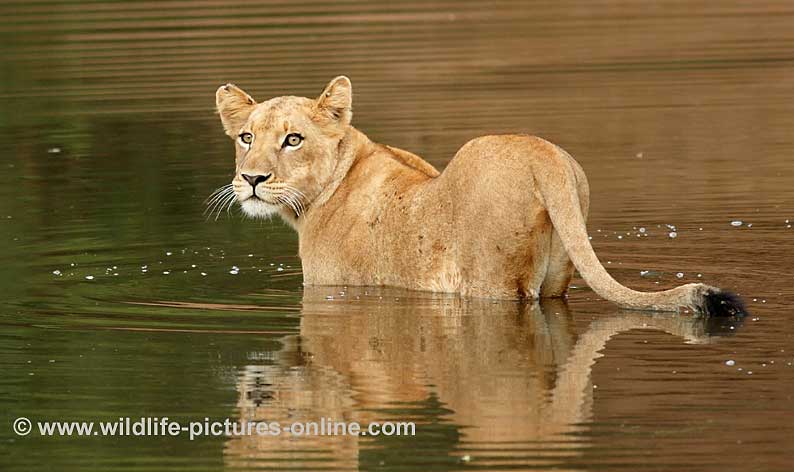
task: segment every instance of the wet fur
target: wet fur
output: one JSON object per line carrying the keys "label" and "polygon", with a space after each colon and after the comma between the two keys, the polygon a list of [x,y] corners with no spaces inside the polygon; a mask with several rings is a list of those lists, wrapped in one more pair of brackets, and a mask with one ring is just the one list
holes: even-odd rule
{"label": "wet fur", "polygon": [[740,317],[746,316],[747,311],[741,298],[737,295],[731,292],[718,290],[709,292],[704,296],[703,309],[703,313],[708,316],[725,317],[725,316]]}

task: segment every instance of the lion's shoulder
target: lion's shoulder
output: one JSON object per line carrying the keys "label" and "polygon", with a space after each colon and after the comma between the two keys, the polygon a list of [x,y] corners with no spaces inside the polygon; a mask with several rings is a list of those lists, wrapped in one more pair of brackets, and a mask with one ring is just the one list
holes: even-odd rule
{"label": "lion's shoulder", "polygon": [[396,160],[406,166],[416,170],[430,177],[437,177],[440,173],[435,167],[417,155],[407,151],[394,147],[383,144],[383,148]]}

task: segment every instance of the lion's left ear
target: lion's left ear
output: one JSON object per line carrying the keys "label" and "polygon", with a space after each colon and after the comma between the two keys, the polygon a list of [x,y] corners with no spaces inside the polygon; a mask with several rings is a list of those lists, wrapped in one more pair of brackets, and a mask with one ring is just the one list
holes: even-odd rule
{"label": "lion's left ear", "polygon": [[226,134],[233,139],[236,139],[241,127],[244,125],[257,102],[249,95],[241,89],[233,84],[227,84],[218,88],[216,92],[216,106],[222,122]]}
{"label": "lion's left ear", "polygon": [[317,110],[323,118],[334,120],[346,126],[350,123],[352,116],[352,84],[349,78],[345,76],[339,76],[332,80],[325,88],[323,92],[316,101]]}

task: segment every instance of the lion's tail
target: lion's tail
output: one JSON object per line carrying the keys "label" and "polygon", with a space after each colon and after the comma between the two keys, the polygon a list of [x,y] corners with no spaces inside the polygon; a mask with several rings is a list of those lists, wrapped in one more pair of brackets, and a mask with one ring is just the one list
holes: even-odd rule
{"label": "lion's tail", "polygon": [[561,149],[564,163],[560,165],[552,165],[544,169],[545,178],[537,180],[541,194],[553,225],[574,265],[589,286],[600,296],[621,306],[629,308],[668,311],[676,311],[681,308],[687,308],[710,315],[720,316],[735,315],[740,316],[746,313],[741,300],[732,293],[702,284],[686,284],[669,290],[654,292],[642,292],[633,290],[622,285],[611,276],[597,258],[589,240],[577,193],[575,175],[570,158]]}

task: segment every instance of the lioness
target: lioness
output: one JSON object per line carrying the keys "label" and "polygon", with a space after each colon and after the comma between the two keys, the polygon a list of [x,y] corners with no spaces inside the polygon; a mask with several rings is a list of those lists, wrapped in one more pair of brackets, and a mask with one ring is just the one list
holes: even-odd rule
{"label": "lioness", "polygon": [[561,148],[538,137],[519,135],[484,136],[465,143],[442,173],[415,154],[373,142],[351,125],[352,83],[343,75],[332,80],[317,99],[291,96],[279,97],[260,103],[231,83],[218,88],[215,103],[226,134],[236,142],[236,168],[232,184],[222,188],[213,201],[230,205],[238,201],[246,215],[265,218],[277,213],[298,232],[304,280],[306,285],[382,285],[493,298],[520,298],[559,297],[565,295],[575,267],[594,292],[623,307],[660,310],[686,308],[709,314],[743,314],[741,302],[734,294],[703,284],[688,284],[660,292],[636,292],[615,281],[596,258],[584,226],[589,204],[588,182],[579,164]]}

